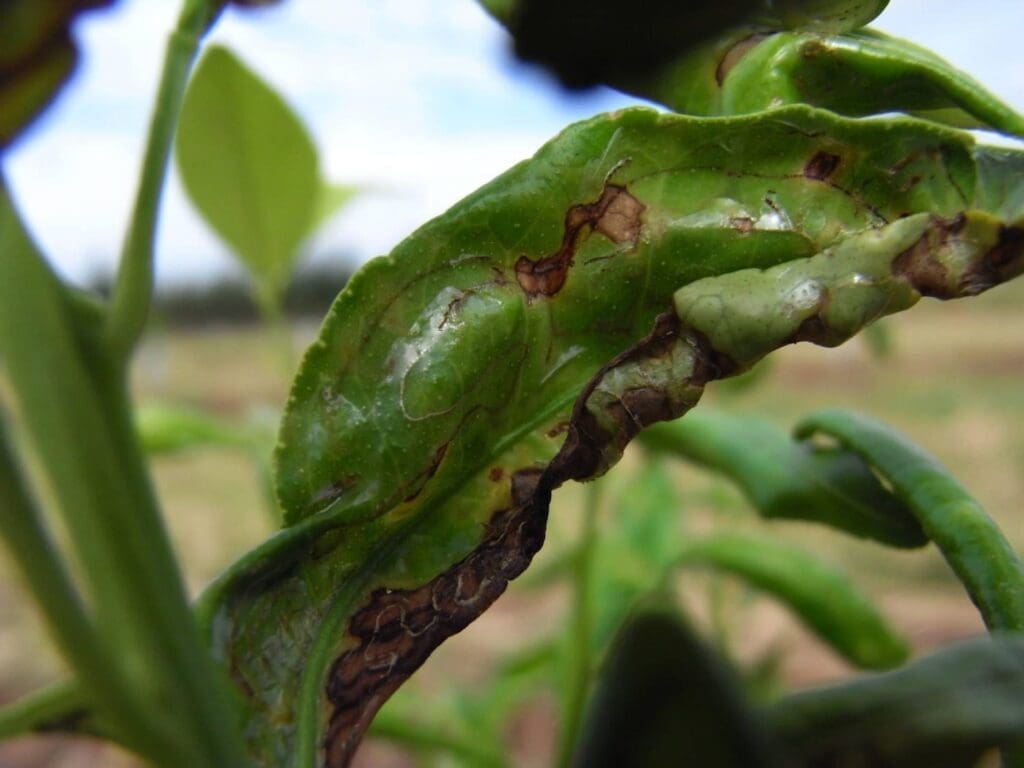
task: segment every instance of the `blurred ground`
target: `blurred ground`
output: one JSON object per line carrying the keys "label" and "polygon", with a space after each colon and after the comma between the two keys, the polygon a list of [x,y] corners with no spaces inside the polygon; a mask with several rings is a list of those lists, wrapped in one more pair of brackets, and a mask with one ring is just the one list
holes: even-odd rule
{"label": "blurred ground", "polygon": [[[834,351],[799,345],[776,355],[769,372],[757,386],[740,393],[721,386],[707,395],[710,403],[768,417],[787,427],[806,411],[826,405],[860,409],[893,425],[933,452],[979,499],[1018,550],[1024,550],[1024,385],[1024,284],[1002,287],[978,299],[941,305],[933,300],[886,322],[894,347],[891,357],[879,360],[858,339]],[[271,519],[263,507],[254,469],[247,460],[214,450],[157,460],[154,473],[176,547],[185,563],[189,588],[196,593],[221,567],[271,531]],[[233,328],[157,333],[150,337],[138,361],[136,386],[139,396],[201,405],[229,418],[243,418],[255,407],[283,402],[287,388],[278,353],[257,330]],[[806,525],[772,523],[771,531],[805,544],[847,569],[921,652],[982,630],[973,608],[932,548],[910,553],[890,551]],[[418,686],[470,685],[484,674],[495,655],[514,650],[557,623],[563,598],[556,592],[539,597],[514,586],[489,613],[437,652],[415,679]],[[838,679],[851,671],[774,604],[736,589],[736,655],[751,659],[771,648],[782,652],[781,677],[791,687]],[[60,668],[11,568],[0,553],[0,701],[8,701],[60,675]],[[28,738],[0,746],[0,767],[131,766],[129,758],[91,743],[55,738]],[[682,469],[677,478],[685,513],[702,526],[714,515],[747,516],[739,495],[701,471]],[[554,715],[542,702],[509,725],[516,765],[543,766],[550,760]],[[570,487],[556,496],[548,552],[571,534],[579,491]],[[365,768],[407,765],[398,752],[383,745],[369,745],[358,764]],[[707,613],[699,576],[681,586],[687,609],[700,618]],[[307,342],[314,330],[306,327],[295,334]]]}

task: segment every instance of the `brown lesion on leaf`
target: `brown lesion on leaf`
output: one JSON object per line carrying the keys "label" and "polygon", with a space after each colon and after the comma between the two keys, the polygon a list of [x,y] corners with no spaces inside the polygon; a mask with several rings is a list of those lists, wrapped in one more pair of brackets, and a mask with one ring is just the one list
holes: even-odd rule
{"label": "brown lesion on leaf", "polygon": [[563,238],[557,251],[553,254],[535,261],[521,255],[515,265],[517,279],[524,292],[531,298],[538,296],[555,296],[564,285],[570,268],[573,264],[573,257],[581,238],[592,231],[602,234],[614,243],[634,245],[638,240],[642,224],[641,215],[646,207],[621,185],[606,184],[599,199],[592,203],[576,205],[569,209],[565,217]]}
{"label": "brown lesion on leaf", "polygon": [[807,161],[803,168],[802,173],[803,177],[810,180],[825,181],[836,171],[841,162],[841,156],[822,151],[818,151]]}
{"label": "brown lesion on leaf", "polygon": [[403,502],[409,502],[415,499],[422,491],[426,484],[436,473],[442,462],[450,444],[450,441],[446,441],[435,450],[427,465],[417,476],[413,478],[410,484],[412,490],[408,494],[403,500]]}
{"label": "brown lesion on leaf", "polygon": [[362,736],[379,707],[430,655],[441,642],[466,627],[503,593],[509,582],[523,572],[543,543],[551,488],[542,482],[543,470],[528,467],[510,476],[511,507],[496,511],[486,525],[480,545],[461,561],[427,583],[415,589],[378,589],[371,594],[368,603],[351,617],[347,630],[354,644],[335,661],[329,672],[325,693],[331,708],[323,745],[326,766],[336,768],[348,765]]}
{"label": "brown lesion on leaf", "polygon": [[504,476],[504,470],[500,467],[496,466],[491,468],[488,474],[488,477],[491,482],[500,482]]}
{"label": "brown lesion on leaf", "polygon": [[966,218],[962,213],[950,219],[933,216],[924,232],[911,246],[899,254],[893,259],[891,268],[894,275],[906,280],[920,295],[942,299],[954,298],[960,294],[959,286],[952,279],[949,269],[937,256],[949,240],[963,229],[966,223]]}
{"label": "brown lesion on leaf", "polygon": [[[554,487],[568,480],[588,480],[604,472],[604,452],[610,445],[621,449],[644,428],[656,422],[677,418],[695,403],[695,399],[684,401],[679,398],[679,392],[686,387],[699,392],[709,381],[730,375],[739,369],[735,362],[713,349],[704,335],[684,325],[671,308],[657,317],[652,330],[648,335],[614,358],[596,373],[581,392],[574,405],[565,442],[549,466],[548,474],[557,480]],[[692,359],[692,368],[684,381],[671,392],[665,383],[651,379],[625,390],[605,407],[605,412],[616,429],[611,431],[601,424],[591,407],[591,397],[612,372],[625,366],[648,365],[672,355],[674,347],[680,343],[688,346]]]}
{"label": "brown lesion on leaf", "polygon": [[1024,273],[1024,228],[1016,226],[1005,226],[1000,228],[996,244],[972,263],[964,273],[960,287],[963,295],[975,295]]}

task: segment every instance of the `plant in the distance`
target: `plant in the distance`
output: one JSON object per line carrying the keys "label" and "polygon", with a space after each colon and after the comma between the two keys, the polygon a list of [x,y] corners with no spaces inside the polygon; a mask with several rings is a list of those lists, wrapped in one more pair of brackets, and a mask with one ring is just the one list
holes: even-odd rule
{"label": "plant in the distance", "polygon": [[[118,279],[110,305],[99,305],[59,282],[33,245],[5,189],[0,208],[0,357],[23,424],[64,519],[85,580],[75,583],[43,524],[31,485],[7,442],[0,453],[3,530],[75,678],[0,713],[0,734],[40,727],[78,729],[120,742],[157,766],[347,766],[377,711],[439,644],[477,618],[528,565],[543,543],[551,493],[568,480],[591,481],[608,471],[643,429],[689,412],[709,383],[745,372],[778,347],[803,340],[831,347],[924,297],[951,299],[975,295],[1024,272],[1024,152],[980,145],[954,125],[977,125],[1020,136],[1021,118],[930,53],[861,28],[884,8],[885,0],[800,0],[694,4],[689,17],[665,6],[648,16],[607,3],[486,2],[519,38],[522,53],[559,67],[568,83],[606,81],[702,117],[634,108],[578,123],[360,271],[337,299],[296,375],[280,428],[275,479],[285,527],[226,570],[189,610],[162,526],[131,416],[126,374],[148,310],[156,210],[191,59],[222,3],[189,0],[171,42]],[[585,716],[594,668],[635,599],[650,589],[664,598],[668,574],[680,566],[725,569],[780,597],[829,643],[862,666],[885,667],[902,661],[904,649],[872,609],[829,565],[775,543],[724,535],[688,536],[639,558],[637,581],[595,591],[600,542],[593,501],[579,549],[569,561],[579,601],[553,669],[564,681],[562,762],[713,765],[844,764],[867,755],[901,765],[962,765],[984,747],[1007,747],[1006,761],[1019,762],[1020,707],[998,707],[999,696],[1021,700],[1021,640],[1014,633],[836,691],[783,700],[753,715],[730,676],[664,608],[632,622],[607,652],[607,671]],[[936,542],[993,630],[1017,633],[1024,618],[1022,565],[986,516],[943,469],[879,425],[848,413],[812,413],[796,436],[830,435],[839,447],[824,449],[711,414],[643,433],[650,450],[708,465],[736,479],[761,514],[813,520],[894,546]],[[242,167],[252,187],[234,189],[217,146],[232,129],[203,122],[221,99],[264,100],[227,53],[217,49],[200,67],[182,119],[179,153],[186,184],[212,224],[260,276],[259,291],[272,296],[298,243],[323,211],[324,190],[308,152]],[[915,718],[956,684],[971,684],[984,705],[971,717]],[[610,33],[624,39],[647,30],[653,43],[621,57],[592,55]],[[494,764],[501,756],[470,741],[447,743],[466,763]],[[275,178],[294,186],[280,211],[264,202]],[[892,711],[920,725],[909,738],[893,737]],[[623,519],[641,542],[647,513]],[[268,136],[288,122],[267,106]],[[943,678],[959,659],[977,674]],[[390,715],[378,728],[409,738]],[[258,224],[274,220],[278,237],[261,237]],[[858,118],[897,110],[920,115]]]}

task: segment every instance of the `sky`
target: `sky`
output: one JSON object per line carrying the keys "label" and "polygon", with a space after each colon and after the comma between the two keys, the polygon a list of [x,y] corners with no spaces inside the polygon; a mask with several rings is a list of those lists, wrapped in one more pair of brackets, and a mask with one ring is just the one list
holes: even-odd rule
{"label": "sky", "polygon": [[[405,235],[511,165],[528,156],[568,123],[638,101],[606,89],[572,97],[559,90],[544,74],[513,61],[505,33],[471,0],[288,0],[264,10],[227,10],[208,39],[228,47],[284,95],[309,129],[319,149],[324,175],[334,181],[359,184],[369,190],[328,224],[305,246],[309,256],[319,260],[344,253],[354,263],[388,251]],[[175,0],[122,0],[111,10],[86,14],[75,30],[84,56],[76,75],[58,100],[4,157],[4,171],[35,238],[60,273],[78,282],[113,269],[136,181],[138,164],[166,36],[178,9]],[[893,0],[873,26],[929,47],[982,82],[1016,109],[1024,111],[1024,1],[1010,0]],[[198,281],[238,271],[226,249],[191,208],[172,169],[164,200],[157,245],[157,280],[162,284]]]}

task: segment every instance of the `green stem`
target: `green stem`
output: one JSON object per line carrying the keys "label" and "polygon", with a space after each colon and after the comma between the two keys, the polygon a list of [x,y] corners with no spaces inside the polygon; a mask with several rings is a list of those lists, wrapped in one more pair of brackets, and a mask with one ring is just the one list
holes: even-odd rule
{"label": "green stem", "polygon": [[254,298],[263,321],[271,336],[272,340],[285,381],[290,381],[293,376],[298,364],[298,358],[291,334],[291,330],[286,319],[283,309],[281,293],[263,285],[257,285],[253,293]]}
{"label": "green stem", "polygon": [[[162,751],[161,739],[170,741],[172,735],[165,732],[161,738],[154,738],[155,729],[141,717],[130,685],[122,676],[109,651],[101,642],[57,551],[49,538],[6,438],[4,423],[0,418],[0,531],[11,556],[16,562],[58,648],[88,687],[92,703],[100,711],[127,725],[127,733],[120,737],[140,754],[156,755]],[[0,712],[0,739],[45,724],[46,713],[57,716],[66,713],[66,690],[59,694],[48,689],[42,695],[30,697]]]}
{"label": "green stem", "polygon": [[582,529],[577,555],[573,561],[573,602],[571,609],[568,643],[570,656],[567,667],[567,677],[563,701],[558,764],[563,767],[569,766],[582,722],[585,705],[590,686],[593,667],[592,654],[593,618],[592,589],[594,554],[598,530],[598,518],[600,507],[600,486],[597,482],[588,484],[583,511]]}
{"label": "green stem", "polygon": [[190,71],[199,48],[200,40],[216,19],[224,4],[223,0],[186,0],[178,22],[168,41],[155,108],[152,115],[142,167],[129,226],[123,244],[106,332],[110,347],[116,356],[126,361],[143,330],[148,316],[153,286],[154,243],[159,209],[176,127]]}
{"label": "green stem", "polygon": [[464,739],[449,735],[436,728],[411,722],[404,718],[391,715],[385,709],[376,715],[370,727],[369,736],[404,746],[414,751],[443,752],[455,758],[460,758],[463,764],[478,766],[482,768],[503,768],[506,764],[501,755],[481,746],[469,739]]}

